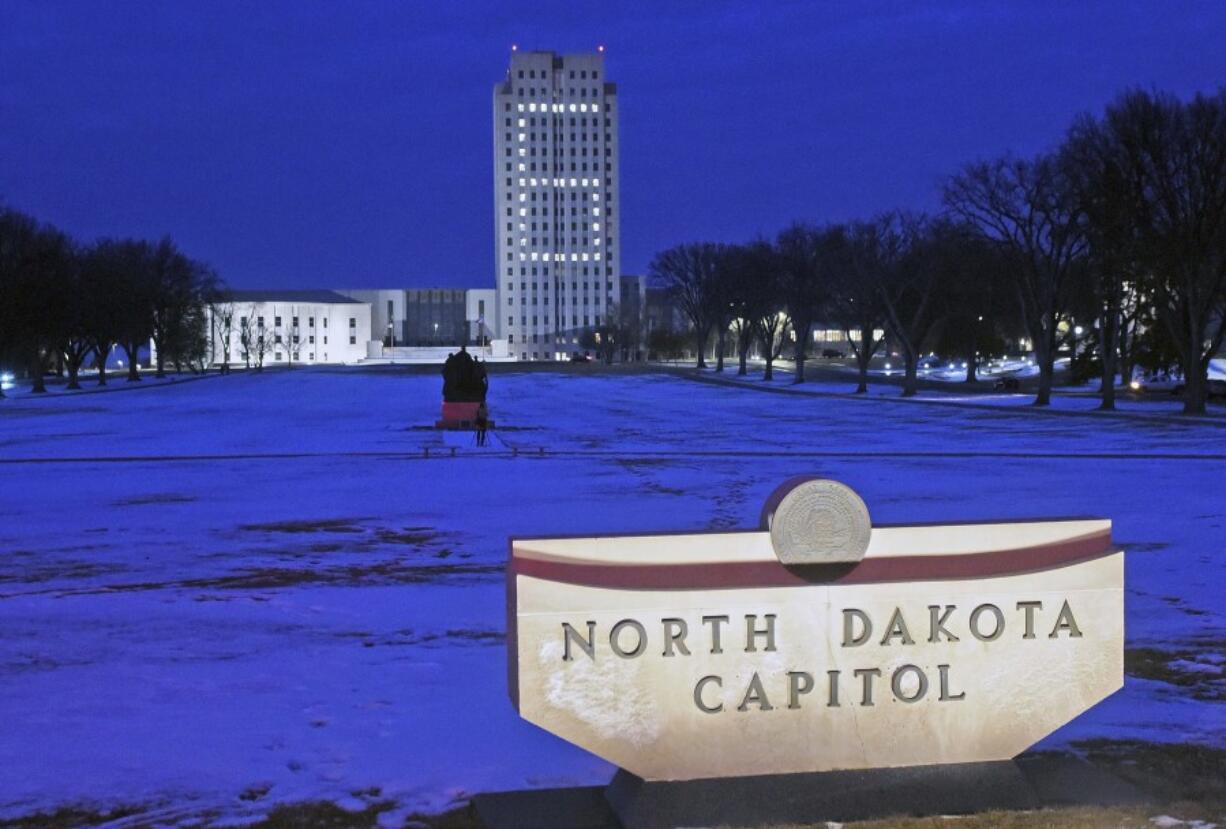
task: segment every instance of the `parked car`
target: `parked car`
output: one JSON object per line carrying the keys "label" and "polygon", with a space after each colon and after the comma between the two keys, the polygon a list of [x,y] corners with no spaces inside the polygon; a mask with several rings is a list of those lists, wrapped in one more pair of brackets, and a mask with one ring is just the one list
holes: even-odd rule
{"label": "parked car", "polygon": [[1164,373],[1153,373],[1134,378],[1128,386],[1133,392],[1169,392],[1173,394],[1181,394],[1183,387],[1182,378]]}
{"label": "parked car", "polygon": [[1015,377],[1000,377],[995,383],[993,387],[995,391],[1016,391],[1020,390],[1020,381]]}
{"label": "parked car", "polygon": [[832,359],[844,358],[844,352],[840,350],[827,348],[822,350],[821,355],[823,358]]}
{"label": "parked car", "polygon": [[591,362],[591,358],[587,353],[573,352],[570,358],[570,362],[583,362],[581,363]]}

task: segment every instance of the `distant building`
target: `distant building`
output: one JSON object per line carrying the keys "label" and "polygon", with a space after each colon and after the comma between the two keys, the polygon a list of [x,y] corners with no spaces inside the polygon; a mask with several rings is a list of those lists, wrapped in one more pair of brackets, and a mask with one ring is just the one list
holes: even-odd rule
{"label": "distant building", "polygon": [[480,344],[499,339],[497,304],[497,289],[470,289],[465,292],[466,318],[469,334],[469,342]]}
{"label": "distant building", "polygon": [[499,339],[496,308],[496,291],[492,289],[337,289],[338,293],[371,305],[371,329],[373,338],[385,347],[420,346],[455,346]]}
{"label": "distant building", "polygon": [[690,322],[682,310],[670,295],[668,290],[662,287],[646,286],[644,290],[644,334],[645,338],[655,331],[662,330],[683,333],[689,330]]}
{"label": "distant building", "polygon": [[598,326],[618,297],[620,269],[618,107],[616,86],[605,79],[603,54],[569,54],[514,51],[505,80],[495,85],[493,94],[495,231],[498,329],[520,360],[568,359],[584,330]]}
{"label": "distant building", "polygon": [[367,344],[371,338],[371,305],[328,290],[275,290],[271,291],[232,291],[228,301],[209,307],[209,342],[213,364],[249,365],[334,364],[355,363],[367,357]]}
{"label": "distant building", "polygon": [[620,279],[619,305],[624,320],[631,320],[641,328],[645,328],[646,300],[647,282],[646,277],[635,275],[622,275]]}
{"label": "distant building", "polygon": [[406,315],[406,291],[399,289],[338,289],[337,292],[349,298],[369,304],[371,309],[371,338],[388,346],[404,343],[406,336],[405,329]]}
{"label": "distant building", "polygon": [[410,346],[439,346],[462,345],[469,343],[469,329],[467,324],[465,290],[459,289],[422,288],[405,290],[405,320],[403,344]]}

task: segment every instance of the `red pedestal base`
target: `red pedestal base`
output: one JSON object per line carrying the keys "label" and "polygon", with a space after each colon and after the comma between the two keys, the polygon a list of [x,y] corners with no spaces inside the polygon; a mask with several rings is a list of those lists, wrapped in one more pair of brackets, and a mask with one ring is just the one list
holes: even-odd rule
{"label": "red pedestal base", "polygon": [[436,422],[436,428],[445,429],[474,429],[478,409],[481,404],[477,402],[442,402],[442,418]]}

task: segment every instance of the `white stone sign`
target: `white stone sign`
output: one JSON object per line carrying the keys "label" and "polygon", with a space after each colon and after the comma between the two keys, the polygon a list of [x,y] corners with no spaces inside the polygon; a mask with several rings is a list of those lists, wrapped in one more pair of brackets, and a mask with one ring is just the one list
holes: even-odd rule
{"label": "white stone sign", "polygon": [[[1123,686],[1123,553],[1112,545],[1109,521],[1094,519],[874,527],[860,534],[860,500],[848,506],[835,482],[792,482],[768,504],[763,531],[643,536],[513,539],[508,577],[510,691],[521,716],[649,781],[1007,760]],[[787,499],[797,488],[820,486],[820,497],[791,498],[813,513],[814,540],[806,545]],[[798,560],[834,563],[785,565],[799,549]]]}

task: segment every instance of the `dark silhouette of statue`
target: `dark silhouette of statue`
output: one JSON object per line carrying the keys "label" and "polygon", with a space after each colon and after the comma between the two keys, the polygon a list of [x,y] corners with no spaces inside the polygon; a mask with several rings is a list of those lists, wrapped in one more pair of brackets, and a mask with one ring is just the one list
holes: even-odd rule
{"label": "dark silhouette of statue", "polygon": [[444,402],[462,402],[479,403],[485,401],[488,388],[488,378],[485,365],[473,359],[463,345],[458,353],[449,354],[442,368],[442,372],[444,380],[443,391]]}

